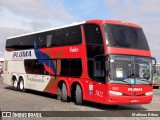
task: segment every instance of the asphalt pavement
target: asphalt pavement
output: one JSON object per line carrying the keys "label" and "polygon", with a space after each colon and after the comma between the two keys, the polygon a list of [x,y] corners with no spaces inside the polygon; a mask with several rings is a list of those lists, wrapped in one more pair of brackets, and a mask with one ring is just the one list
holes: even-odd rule
{"label": "asphalt pavement", "polygon": [[[160,89],[154,89],[153,92],[153,99],[151,103],[150,104],[134,105],[122,105],[114,106],[106,105],[95,103],[84,101],[83,105],[75,105],[74,102],[60,102],[62,101],[56,99],[56,95],[39,92],[30,90],[27,90],[25,93],[13,90],[11,86],[5,85],[2,81],[2,79],[0,79],[0,110],[3,111],[52,111],[50,112],[59,111],[80,111],[85,112],[83,111],[87,111],[91,112],[85,114],[90,114],[91,113],[95,115],[97,110],[97,114],[105,112],[107,112],[110,114],[119,114],[122,116],[121,113],[125,113],[120,111],[160,111]],[[74,117],[65,117],[61,116],[63,117],[52,117],[54,118],[49,117],[45,117],[46,120],[47,119],[55,119],[60,120],[62,119],[66,120],[75,119],[90,120],[88,119],[94,120],[92,119],[100,120],[104,120],[108,119],[110,120],[115,119],[119,120],[120,119],[133,119],[140,120],[138,119],[144,120],[149,119],[147,120],[154,119],[158,119],[160,120],[160,117],[110,117],[86,117],[82,116]],[[5,117],[7,118],[2,118],[2,120],[12,120],[30,119],[43,120],[44,118],[16,118],[18,117],[9,118]],[[66,114],[70,114],[72,113],[68,113]],[[58,114],[61,112],[57,113]]]}

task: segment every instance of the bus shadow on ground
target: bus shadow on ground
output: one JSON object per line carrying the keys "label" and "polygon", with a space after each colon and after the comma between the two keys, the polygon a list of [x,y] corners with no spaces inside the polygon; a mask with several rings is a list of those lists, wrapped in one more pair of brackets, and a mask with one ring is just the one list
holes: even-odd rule
{"label": "bus shadow on ground", "polygon": [[[87,107],[94,108],[102,110],[148,110],[146,109],[140,105],[108,105],[97,103],[92,102],[88,101],[83,101],[83,105],[81,106]],[[29,89],[25,90],[25,93],[33,94],[39,96],[50,98],[58,100],[57,99],[57,95],[43,92],[41,92],[33,90],[27,90]],[[12,87],[11,86],[7,86],[6,88],[5,86],[5,89],[12,90],[14,91]],[[74,99],[69,99],[69,102],[67,103],[72,102],[73,104],[74,100]]]}
{"label": "bus shadow on ground", "polygon": [[[43,92],[32,90],[26,89],[24,93],[34,94],[34,95],[46,97],[50,98],[57,99],[57,95]],[[10,86],[8,86],[4,88],[6,89],[15,91],[20,92],[20,91],[12,89],[14,88]]]}
{"label": "bus shadow on ground", "polygon": [[128,105],[130,104],[124,105],[106,105],[98,103],[88,102],[89,101],[85,101],[84,100],[83,105],[86,106],[99,109],[104,110],[148,110],[146,109],[140,105]]}

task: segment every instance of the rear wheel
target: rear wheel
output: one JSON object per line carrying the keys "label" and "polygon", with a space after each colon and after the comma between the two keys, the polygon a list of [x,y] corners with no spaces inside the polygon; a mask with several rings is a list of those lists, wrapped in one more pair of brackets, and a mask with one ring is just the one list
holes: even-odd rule
{"label": "rear wheel", "polygon": [[25,90],[24,86],[24,82],[23,78],[21,78],[19,84],[19,90],[22,92],[26,91]]}
{"label": "rear wheel", "polygon": [[76,85],[75,100],[76,98],[75,102],[77,105],[81,105],[83,100],[82,97],[82,90],[79,84]]}
{"label": "rear wheel", "polygon": [[68,101],[67,94],[67,90],[65,82],[64,84],[63,82],[62,87],[61,100],[63,102],[67,102]]}
{"label": "rear wheel", "polygon": [[15,80],[13,80],[13,89],[16,90],[18,89],[18,82],[15,78]]}

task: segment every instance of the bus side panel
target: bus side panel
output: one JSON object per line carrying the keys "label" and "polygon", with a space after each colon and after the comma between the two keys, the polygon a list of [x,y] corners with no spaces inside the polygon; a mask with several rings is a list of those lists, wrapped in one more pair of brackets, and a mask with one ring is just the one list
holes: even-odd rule
{"label": "bus side panel", "polygon": [[16,76],[17,81],[18,79],[18,74],[24,74],[25,73],[24,68],[24,66],[23,61],[8,61],[10,60],[7,61],[6,59],[5,64],[4,71],[5,69],[4,74],[4,83],[6,83],[8,85],[12,85],[12,79],[13,75]]}

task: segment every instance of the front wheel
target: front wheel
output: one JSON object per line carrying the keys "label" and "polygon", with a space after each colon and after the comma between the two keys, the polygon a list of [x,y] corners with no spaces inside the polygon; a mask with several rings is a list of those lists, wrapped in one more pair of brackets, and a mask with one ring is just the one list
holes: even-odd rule
{"label": "front wheel", "polygon": [[75,100],[76,98],[75,103],[78,105],[82,105],[83,98],[82,97],[82,90],[79,84],[76,85]]}

